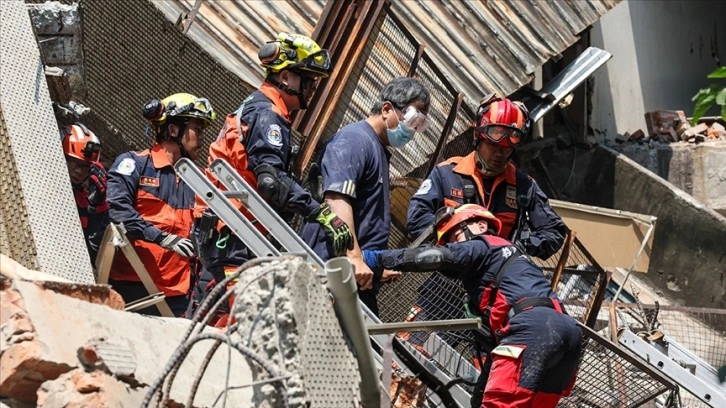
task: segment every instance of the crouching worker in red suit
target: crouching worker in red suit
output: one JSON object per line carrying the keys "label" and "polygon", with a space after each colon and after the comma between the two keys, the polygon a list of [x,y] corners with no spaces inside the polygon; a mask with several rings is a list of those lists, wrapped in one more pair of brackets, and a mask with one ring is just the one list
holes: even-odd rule
{"label": "crouching worker in red suit", "polygon": [[451,278],[460,279],[470,298],[470,310],[478,310],[493,350],[485,350],[487,357],[472,398],[472,406],[485,408],[514,407],[546,408],[556,406],[561,397],[569,395],[574,384],[582,346],[582,334],[574,319],[566,314],[561,303],[541,269],[508,240],[498,237],[502,223],[483,207],[473,204],[466,204],[453,209],[442,208],[437,214],[438,245],[406,249],[375,251],[364,251],[364,257],[369,267],[411,272],[438,271]]}

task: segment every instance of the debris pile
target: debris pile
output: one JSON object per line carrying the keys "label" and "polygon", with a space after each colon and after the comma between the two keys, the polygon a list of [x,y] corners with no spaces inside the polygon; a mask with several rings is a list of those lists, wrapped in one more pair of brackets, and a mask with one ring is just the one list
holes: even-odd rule
{"label": "debris pile", "polygon": [[726,129],[722,118],[715,117],[701,118],[695,126],[691,126],[690,122],[686,117],[683,111],[658,110],[658,111],[644,113],[648,132],[647,138],[642,130],[638,130],[632,134],[626,133],[623,135],[618,135],[615,139],[619,142],[646,141],[651,140],[666,143],[672,143],[681,141],[691,143],[699,143],[708,140],[726,140]]}
{"label": "debris pile", "polygon": [[[102,285],[87,285],[0,278],[0,406],[33,406],[48,408],[76,406],[138,407],[174,351],[168,344],[178,344],[191,324],[189,320],[151,317],[123,311],[119,295]],[[174,387],[167,390],[168,407],[188,400],[189,389],[198,388],[195,401],[183,406],[212,406],[219,395],[224,394],[228,358],[225,352],[208,354],[213,343],[207,340],[189,351],[178,373]],[[251,384],[251,371],[242,357],[232,352],[230,362],[235,371],[229,387]],[[251,392],[246,388],[227,393],[227,406],[249,406]],[[206,369],[201,384],[192,384],[204,361]],[[215,329],[205,327],[205,333],[218,333]]]}

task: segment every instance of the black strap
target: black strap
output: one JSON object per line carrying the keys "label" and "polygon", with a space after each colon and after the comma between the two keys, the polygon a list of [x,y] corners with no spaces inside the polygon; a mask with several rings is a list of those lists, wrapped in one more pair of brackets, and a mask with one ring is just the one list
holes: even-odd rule
{"label": "black strap", "polygon": [[528,218],[529,212],[534,201],[534,182],[523,172],[518,170],[515,172],[516,176],[516,191],[517,213],[514,225],[515,227],[511,236],[511,241],[516,243],[520,238],[520,236],[526,227],[528,230]]}
{"label": "black strap", "polygon": [[527,259],[526,255],[521,254],[516,250],[517,252],[514,253],[507,259],[499,270],[495,279],[494,283],[491,287],[489,299],[487,306],[483,312],[483,316],[482,320],[488,325],[489,319],[490,311],[495,302],[497,293],[501,282],[512,264],[521,257]]}
{"label": "black strap", "polygon": [[553,302],[558,300],[552,298],[546,297],[534,297],[532,298],[526,298],[518,302],[510,308],[510,310],[507,315],[508,319],[510,319],[523,311],[536,307],[547,307],[555,309],[554,303]]}

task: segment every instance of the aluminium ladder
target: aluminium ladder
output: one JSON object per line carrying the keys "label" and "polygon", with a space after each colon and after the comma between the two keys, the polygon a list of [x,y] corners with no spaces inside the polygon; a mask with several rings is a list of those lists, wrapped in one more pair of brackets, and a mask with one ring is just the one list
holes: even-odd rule
{"label": "aluminium ladder", "polygon": [[[282,254],[236,207],[228,198],[238,199],[255,218],[287,252],[302,254],[306,260],[324,270],[322,260],[294,231],[224,159],[217,159],[210,165],[210,169],[228,191],[219,190],[192,161],[184,157],[175,164],[175,170],[180,177],[238,237],[244,237],[244,242],[256,256],[278,256]],[[414,373],[420,374],[443,386],[433,392],[437,394],[429,394],[429,398],[440,398],[444,405],[454,407],[468,407],[470,403],[470,394],[457,381],[435,365],[431,360],[406,343],[394,338],[394,345],[410,364],[405,363],[399,356],[394,355],[394,362],[409,374]],[[382,323],[363,303],[359,302],[367,326]],[[387,335],[370,335],[371,344],[382,354],[387,341]],[[377,367],[382,370],[383,360],[381,355],[375,353]]]}
{"label": "aluminium ladder", "polygon": [[657,331],[652,331],[645,339],[628,329],[622,329],[618,335],[618,341],[625,347],[686,390],[708,405],[715,408],[726,407],[726,385],[719,382],[716,369],[683,347],[673,339]]}

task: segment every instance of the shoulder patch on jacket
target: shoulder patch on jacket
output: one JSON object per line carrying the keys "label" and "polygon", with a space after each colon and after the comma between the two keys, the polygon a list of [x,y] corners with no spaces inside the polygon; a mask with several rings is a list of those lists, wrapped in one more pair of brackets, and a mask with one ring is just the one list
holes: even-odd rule
{"label": "shoulder patch on jacket", "polygon": [[414,195],[423,195],[427,194],[430,190],[432,186],[432,183],[430,179],[425,179],[422,183],[419,188]]}
{"label": "shoulder patch on jacket", "polygon": [[126,175],[131,175],[134,171],[136,166],[134,165],[136,164],[134,159],[132,158],[124,158],[119,164],[116,170],[119,174]]}
{"label": "shoulder patch on jacket", "polygon": [[272,124],[268,126],[267,135],[267,139],[270,144],[274,146],[278,147],[282,146],[282,136],[281,127],[276,124]]}

